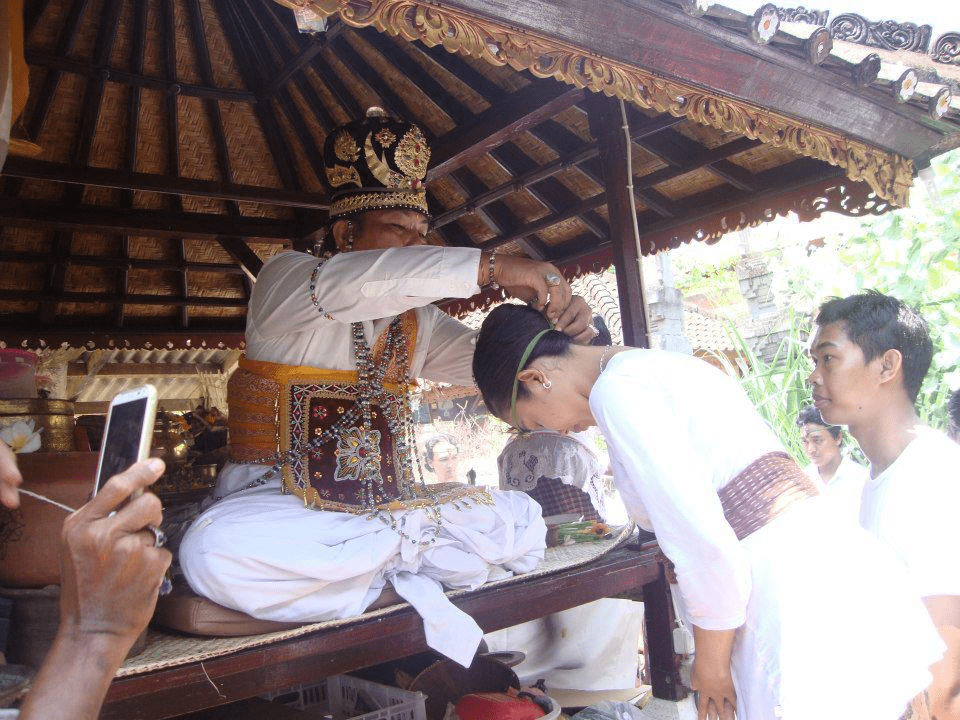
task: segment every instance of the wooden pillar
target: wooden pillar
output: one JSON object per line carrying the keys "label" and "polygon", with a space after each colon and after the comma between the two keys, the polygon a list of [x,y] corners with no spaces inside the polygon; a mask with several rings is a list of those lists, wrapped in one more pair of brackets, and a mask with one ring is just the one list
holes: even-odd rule
{"label": "wooden pillar", "polygon": [[599,156],[606,193],[610,232],[618,289],[624,344],[639,347],[650,347],[642,278],[639,262],[639,248],[634,235],[635,215],[631,202],[627,164],[630,148],[622,122],[619,101],[601,94],[593,94],[586,101],[591,132],[598,142]]}
{"label": "wooden pillar", "polygon": [[670,585],[667,581],[662,564],[659,579],[643,586],[644,620],[644,643],[646,664],[645,673],[649,680],[654,697],[677,702],[687,696],[687,690],[681,681],[679,669],[683,657],[676,653],[673,637],[673,629],[676,624],[673,608]]}

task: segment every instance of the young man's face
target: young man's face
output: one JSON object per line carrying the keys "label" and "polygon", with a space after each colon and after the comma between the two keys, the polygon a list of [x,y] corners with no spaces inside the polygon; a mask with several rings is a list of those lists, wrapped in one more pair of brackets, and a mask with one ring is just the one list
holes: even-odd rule
{"label": "young man's face", "polygon": [[813,400],[824,421],[833,425],[850,425],[865,417],[866,409],[877,393],[881,361],[879,357],[866,364],[861,348],[847,336],[845,324],[841,321],[818,327],[811,342],[810,355],[815,367],[807,379],[812,389]]}
{"label": "young man's face", "polygon": [[801,437],[804,451],[808,458],[819,468],[827,467],[838,459],[841,453],[841,439],[834,437],[827,427],[812,423],[805,423],[802,428]]}

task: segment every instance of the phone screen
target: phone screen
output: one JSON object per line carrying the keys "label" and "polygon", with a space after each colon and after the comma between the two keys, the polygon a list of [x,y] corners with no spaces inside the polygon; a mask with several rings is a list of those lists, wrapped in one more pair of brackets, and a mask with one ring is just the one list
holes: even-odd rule
{"label": "phone screen", "polygon": [[144,397],[113,406],[106,434],[103,440],[100,473],[97,479],[97,492],[113,476],[125,470],[139,460],[139,450],[148,399]]}

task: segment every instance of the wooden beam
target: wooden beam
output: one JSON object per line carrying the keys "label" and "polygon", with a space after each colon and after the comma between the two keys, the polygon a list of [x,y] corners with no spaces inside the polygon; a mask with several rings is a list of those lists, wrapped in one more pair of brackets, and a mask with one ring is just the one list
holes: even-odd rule
{"label": "wooden beam", "polygon": [[422,101],[420,98],[408,97],[384,78],[352,47],[345,37],[341,36],[330,45],[330,50],[360,82],[367,86],[379,99],[382,106],[390,115],[415,122],[419,119],[420,113],[416,111],[415,106]]}
{"label": "wooden beam", "polygon": [[[166,272],[178,272],[182,270],[193,272],[212,272],[230,275],[244,273],[237,265],[222,263],[202,263],[196,262],[172,263],[168,261],[132,258],[125,255],[118,257],[67,254],[64,261],[69,265],[125,270],[133,269]],[[0,262],[11,263],[50,263],[50,252],[4,251],[0,258]]]}
{"label": "wooden beam", "polygon": [[611,241],[614,254],[624,339],[624,344],[645,347],[650,346],[644,291],[639,261],[640,251],[635,234],[636,216],[631,202],[629,187],[633,183],[628,170],[630,147],[622,122],[619,101],[605,96],[595,95],[588,99],[588,114],[592,133],[597,140],[600,151],[599,157],[605,182]]}
{"label": "wooden beam", "polygon": [[[129,376],[162,375],[168,376],[193,375],[200,373],[223,373],[223,367],[218,363],[185,363],[143,362],[139,363],[111,362],[102,366],[97,370],[96,375],[116,377]],[[87,376],[89,372],[88,362],[69,362],[67,366],[67,377]]]}
{"label": "wooden beam", "polygon": [[263,262],[260,258],[241,237],[220,237],[217,241],[221,246],[237,263],[240,268],[251,281],[255,281],[257,276],[262,268]]}
{"label": "wooden beam", "polygon": [[[182,307],[187,306],[226,308],[246,307],[248,301],[244,298],[234,298],[195,296],[185,298],[142,294],[133,294],[121,295],[117,293],[70,292],[52,293],[45,291],[38,293],[31,293],[29,299],[41,302],[96,304],[115,304]],[[0,290],[0,300],[24,300],[24,290]]]}
{"label": "wooden beam", "polygon": [[[31,140],[37,140],[45,122],[58,87],[60,79],[60,72],[54,67],[46,76],[40,89],[37,94],[37,102],[29,118],[24,118],[27,136]],[[54,52],[55,56],[67,56],[72,48],[79,22],[87,7],[89,0],[78,0],[72,3],[61,28]]]}
{"label": "wooden beam", "polygon": [[490,250],[523,238],[528,235],[536,233],[570,218],[577,217],[584,213],[598,208],[604,205],[608,200],[603,192],[593,197],[588,198],[574,205],[555,215],[550,215],[524,225],[507,235],[500,235],[481,244],[481,249]]}
{"label": "wooden beam", "polygon": [[154,89],[174,95],[180,95],[240,102],[257,103],[257,98],[252,92],[246,91],[180,82],[175,79],[162,78],[146,75],[141,72],[129,71],[110,66],[98,66],[87,62],[33,50],[26,50],[25,55],[28,64],[41,68],[47,68],[54,72],[66,72],[93,77],[101,77],[106,80],[130,85],[134,87]]}
{"label": "wooden beam", "polygon": [[311,62],[313,58],[323,50],[324,46],[328,40],[326,32],[316,37],[293,58],[289,60],[276,76],[268,83],[264,89],[267,94],[274,94],[289,80]]}
{"label": "wooden beam", "polygon": [[105,207],[82,205],[76,208],[66,208],[58,203],[0,198],[0,222],[20,227],[55,229],[73,229],[98,232],[127,232],[133,234],[167,237],[183,236],[202,239],[217,239],[223,236],[243,237],[259,242],[285,243],[298,236],[298,230],[295,224],[286,221],[247,217],[232,219],[225,216],[199,213],[177,213],[149,210],[121,210]]}
{"label": "wooden beam", "polygon": [[[458,127],[472,121],[473,113],[451,93],[448,87],[435,79],[417,62],[397,46],[390,36],[376,31],[371,28],[364,28],[354,32],[385,59],[387,63],[399,71],[413,82],[431,102],[435,104],[454,121]],[[415,44],[408,44],[412,48],[420,48]]]}
{"label": "wooden beam", "polygon": [[[433,222],[434,227],[441,227],[467,214],[505,197],[517,191],[518,187],[527,187],[555,174],[565,168],[579,165],[597,157],[599,153],[596,143],[576,151],[566,153],[554,161],[516,177],[509,181],[478,195],[471,197],[469,201],[462,206],[445,212],[437,216]],[[631,127],[631,137],[636,140],[656,133],[665,128],[672,127],[683,120],[670,115],[665,114],[655,117],[642,127]],[[754,147],[759,141],[750,141]]]}
{"label": "wooden beam", "polygon": [[34,179],[120,189],[132,191],[136,190],[165,194],[204,197],[218,200],[255,202],[270,205],[326,210],[329,206],[326,197],[318,193],[282,188],[272,188],[224,182],[201,180],[149,173],[141,173],[93,167],[81,167],[20,157],[11,156],[2,169],[2,175],[19,178]]}
{"label": "wooden beam", "polygon": [[458,127],[434,142],[433,156],[436,162],[428,173],[428,181],[445,175],[457,168],[485,154],[519,133],[557,114],[582,100],[585,91],[550,81],[540,81],[515,92],[502,102],[479,114],[473,123],[465,127]]}

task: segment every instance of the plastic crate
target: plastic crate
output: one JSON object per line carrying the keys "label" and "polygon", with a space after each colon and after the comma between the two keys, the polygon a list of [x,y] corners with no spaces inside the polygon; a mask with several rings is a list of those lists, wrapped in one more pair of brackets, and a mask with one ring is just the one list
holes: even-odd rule
{"label": "plastic crate", "polygon": [[330,715],[335,720],[426,720],[425,697],[422,693],[403,690],[346,675],[328,677],[325,682],[311,685],[300,685],[265,697],[299,710],[308,710],[320,709]]}

